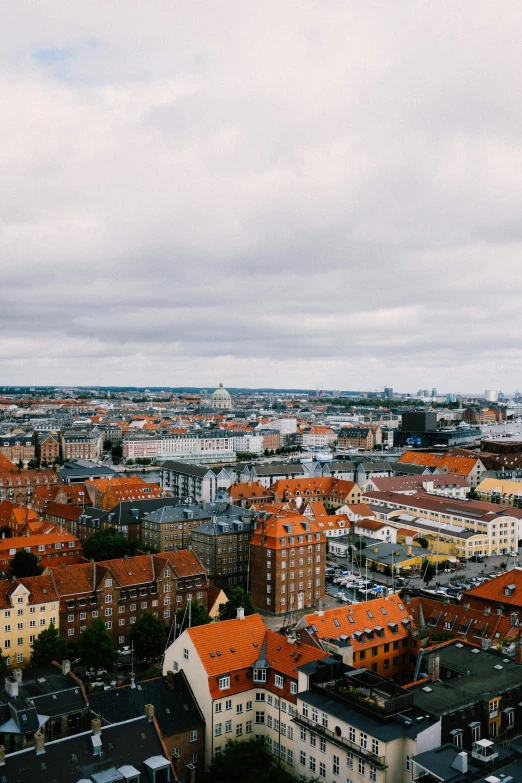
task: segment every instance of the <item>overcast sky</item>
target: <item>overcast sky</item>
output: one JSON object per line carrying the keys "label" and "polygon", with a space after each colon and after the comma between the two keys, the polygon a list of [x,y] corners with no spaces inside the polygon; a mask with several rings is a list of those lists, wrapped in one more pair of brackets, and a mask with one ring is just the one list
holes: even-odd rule
{"label": "overcast sky", "polygon": [[213,1],[141,0],[19,0],[4,4],[0,13],[0,168],[0,383],[17,384],[225,385],[354,389],[381,388],[473,391],[521,388],[522,322],[522,5],[518,2],[416,2],[327,0]]}

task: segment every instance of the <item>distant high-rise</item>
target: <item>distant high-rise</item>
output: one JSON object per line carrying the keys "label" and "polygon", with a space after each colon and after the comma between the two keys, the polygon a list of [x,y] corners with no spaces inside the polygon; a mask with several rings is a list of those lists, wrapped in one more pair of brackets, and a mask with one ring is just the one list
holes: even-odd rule
{"label": "distant high-rise", "polygon": [[452,403],[456,401],[457,399],[457,395],[453,393],[449,393],[447,394],[446,395],[446,402],[448,403]]}
{"label": "distant high-rise", "polygon": [[389,387],[384,387],[384,398],[387,399],[393,399],[393,388]]}
{"label": "distant high-rise", "polygon": [[498,400],[498,392],[494,390],[485,390],[484,395],[485,400],[488,402],[497,402]]}
{"label": "distant high-rise", "polygon": [[434,387],[433,387],[431,392],[431,396],[434,397],[438,396],[437,395],[437,389]]}

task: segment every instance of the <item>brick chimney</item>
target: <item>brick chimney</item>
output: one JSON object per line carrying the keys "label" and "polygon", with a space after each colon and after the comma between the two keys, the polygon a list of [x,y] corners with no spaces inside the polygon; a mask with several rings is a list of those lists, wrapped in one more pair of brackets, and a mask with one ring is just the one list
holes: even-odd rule
{"label": "brick chimney", "polygon": [[428,659],[428,675],[431,682],[437,682],[440,678],[440,657],[437,655],[431,655]]}
{"label": "brick chimney", "polygon": [[166,676],[167,684],[170,690],[174,690],[174,673],[172,670],[168,670]]}
{"label": "brick chimney", "polygon": [[155,712],[154,707],[152,704],[146,704],[144,710],[145,714],[149,721],[150,722],[153,720]]}
{"label": "brick chimney", "polygon": [[45,741],[44,734],[40,728],[34,735],[36,752],[36,756],[45,753]]}
{"label": "brick chimney", "polygon": [[96,735],[101,733],[101,720],[98,718],[93,718],[91,721],[91,728],[92,732]]}
{"label": "brick chimney", "polygon": [[70,662],[69,660],[63,660],[62,663],[62,674],[64,675],[68,675],[70,671],[71,667]]}
{"label": "brick chimney", "polygon": [[484,616],[490,616],[491,612],[491,607],[487,606],[484,609]]}

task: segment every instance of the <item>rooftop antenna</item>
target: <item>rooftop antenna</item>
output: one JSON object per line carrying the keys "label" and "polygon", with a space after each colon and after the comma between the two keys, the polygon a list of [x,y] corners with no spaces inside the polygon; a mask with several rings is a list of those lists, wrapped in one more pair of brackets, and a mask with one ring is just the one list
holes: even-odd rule
{"label": "rooftop antenna", "polygon": [[135,681],[134,662],[133,640],[131,643],[131,684],[130,686],[133,690],[136,686]]}

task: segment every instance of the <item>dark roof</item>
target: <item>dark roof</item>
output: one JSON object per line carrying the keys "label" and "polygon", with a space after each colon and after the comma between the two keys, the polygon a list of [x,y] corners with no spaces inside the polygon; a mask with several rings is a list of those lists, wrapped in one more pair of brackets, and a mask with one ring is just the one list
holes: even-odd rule
{"label": "dark roof", "polygon": [[[34,747],[29,748],[6,755],[1,773],[4,783],[26,783],[31,780],[40,783],[76,783],[80,780],[95,781],[111,780],[110,774],[104,774],[112,770],[114,775],[118,769],[127,766],[133,766],[141,775],[141,781],[151,780],[145,761],[155,758],[160,765],[162,757],[167,767],[168,761],[154,722],[148,720],[144,715],[122,725],[103,726],[100,734],[102,754],[96,756],[93,752],[93,731],[84,732],[51,742],[45,743],[45,753],[37,754]],[[174,775],[171,767],[171,781]]]}
{"label": "dark roof", "polygon": [[60,468],[60,477],[63,482],[78,481],[85,478],[97,478],[118,476],[117,472],[105,466],[94,463],[88,460],[78,459],[73,459],[65,463]]}
{"label": "dark roof", "polygon": [[143,714],[145,705],[150,704],[154,705],[155,713],[162,736],[166,737],[191,730],[204,725],[204,720],[183,672],[174,673],[174,688],[170,689],[166,678],[158,678],[141,682],[134,689],[129,686],[106,691],[95,692],[90,697],[90,709],[106,723],[111,724],[130,719]]}
{"label": "dark roof", "polygon": [[166,460],[162,465],[162,469],[166,469],[174,471],[178,473],[204,478],[212,470],[207,466],[202,466],[171,460]]}
{"label": "dark roof", "polygon": [[[9,696],[5,689],[5,677],[0,677],[0,725],[4,726],[12,717],[19,726],[13,726],[12,732],[7,728],[3,729],[4,733],[34,733],[38,727],[33,725],[30,700],[34,705],[35,711],[39,716],[54,717],[78,712],[87,707],[81,685],[74,680],[72,676],[63,674],[60,668],[52,665],[48,667],[27,669],[23,672],[22,680],[18,685],[18,697]],[[14,713],[20,715],[25,712],[28,719],[17,721]]]}

